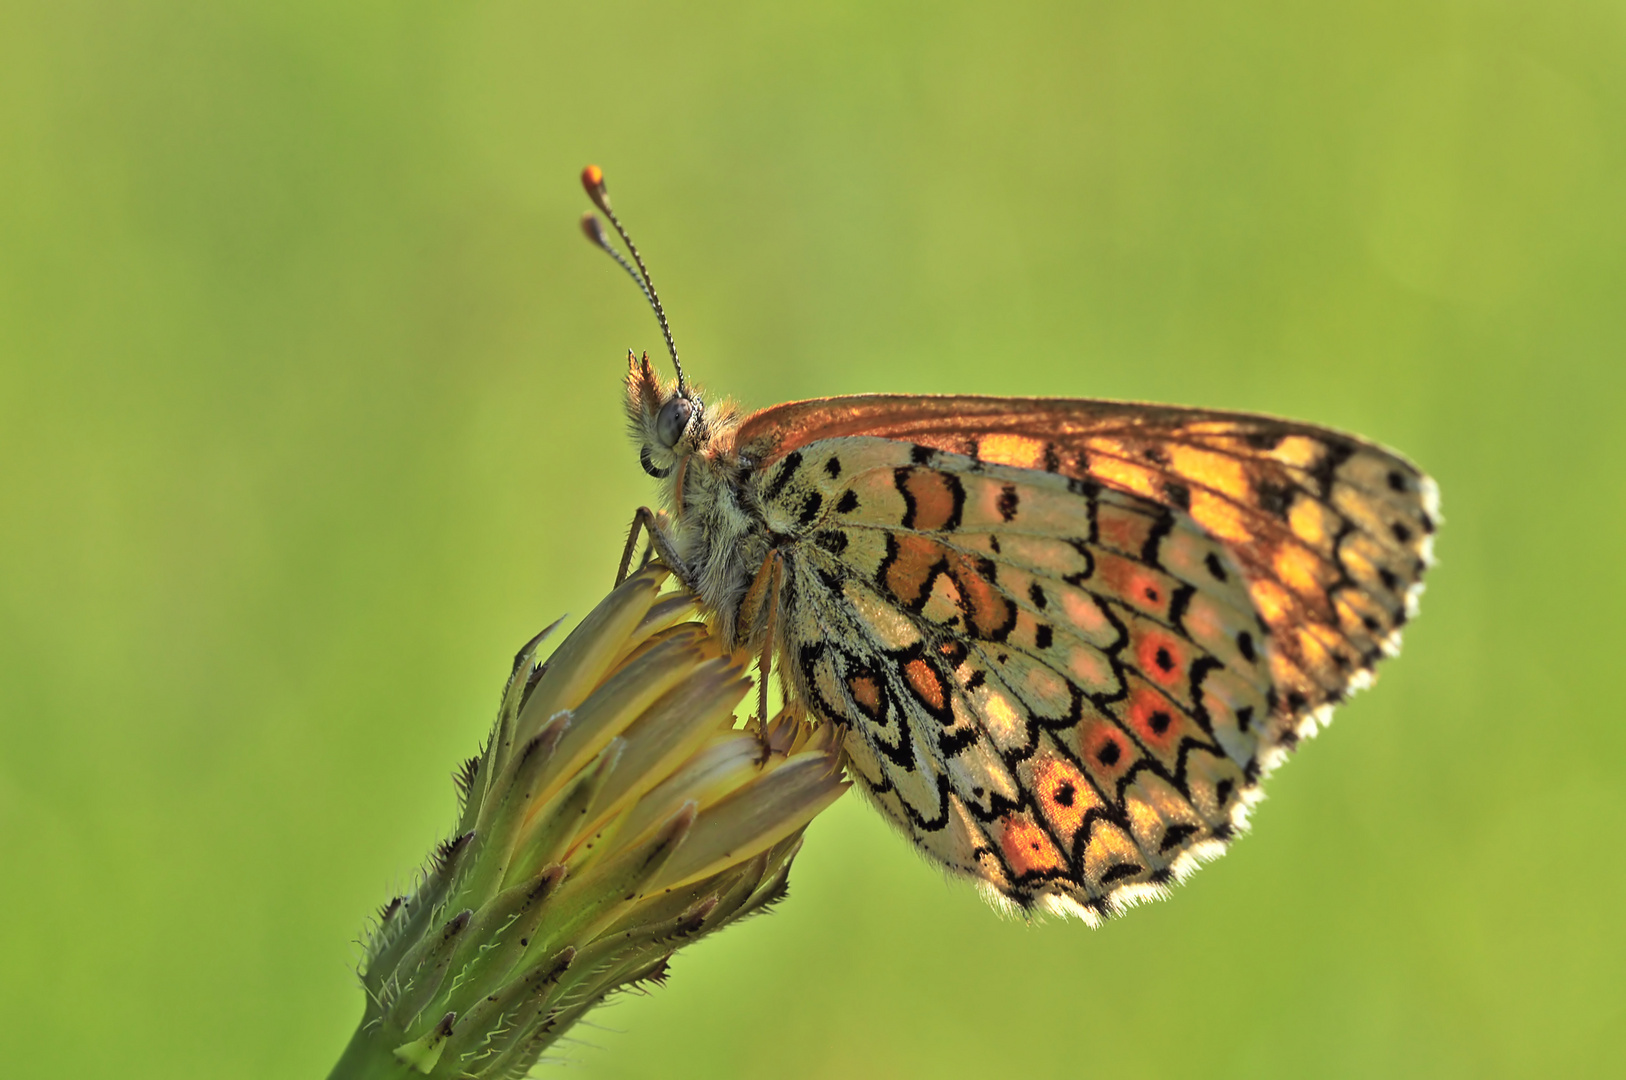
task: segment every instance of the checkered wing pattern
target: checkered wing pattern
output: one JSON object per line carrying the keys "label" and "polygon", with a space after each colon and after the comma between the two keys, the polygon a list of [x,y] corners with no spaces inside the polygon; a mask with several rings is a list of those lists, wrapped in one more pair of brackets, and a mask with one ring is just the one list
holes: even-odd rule
{"label": "checkered wing pattern", "polygon": [[931,857],[1020,907],[1080,915],[1093,922],[1165,890],[1243,829],[1263,777],[1351,691],[1369,683],[1377,660],[1398,650],[1400,630],[1415,609],[1438,515],[1434,483],[1398,455],[1349,436],[1271,418],[1166,407],[1070,400],[875,396],[787,404],[747,418],[735,442],[786,563],[777,648],[795,691],[823,718],[847,726],[850,770],[875,803]]}

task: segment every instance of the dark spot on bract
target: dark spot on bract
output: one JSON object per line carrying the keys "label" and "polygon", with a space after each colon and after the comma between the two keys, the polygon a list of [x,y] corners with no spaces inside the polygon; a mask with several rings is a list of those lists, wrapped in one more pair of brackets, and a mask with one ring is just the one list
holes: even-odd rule
{"label": "dark spot on bract", "polygon": [[832,455],[826,462],[824,468],[828,476],[833,479],[838,478],[841,472],[841,464],[838,457]]}
{"label": "dark spot on bract", "polygon": [[1074,785],[1069,781],[1064,781],[1055,788],[1053,796],[1055,802],[1059,805],[1065,807],[1071,807],[1074,803],[1076,792]]}
{"label": "dark spot on bract", "polygon": [[1117,742],[1110,739],[1097,751],[1097,759],[1104,765],[1110,767],[1116,764],[1120,759],[1122,751]]}
{"label": "dark spot on bract", "polygon": [[1172,723],[1172,718],[1169,713],[1163,710],[1157,710],[1152,713],[1148,720],[1149,727],[1156,735],[1162,735],[1166,733]]}
{"label": "dark spot on bract", "polygon": [[837,512],[842,513],[850,513],[858,508],[859,502],[858,498],[855,492],[849,488],[841,497],[838,501],[836,508]]}
{"label": "dark spot on bract", "polygon": [[1239,651],[1244,658],[1251,663],[1257,660],[1253,640],[1251,634],[1245,630],[1237,635],[1236,642]]}
{"label": "dark spot on bract", "polygon": [[1215,580],[1223,583],[1228,580],[1228,576],[1216,553],[1211,551],[1204,558],[1204,565]]}
{"label": "dark spot on bract", "polygon": [[1398,522],[1394,522],[1391,526],[1391,531],[1396,540],[1403,544],[1407,543],[1411,540],[1412,534],[1410,529],[1404,523]]}
{"label": "dark spot on bract", "polygon": [[1048,624],[1037,624],[1035,632],[1035,647],[1041,651],[1049,649],[1052,643],[1053,637],[1052,629]]}
{"label": "dark spot on bract", "polygon": [[1159,647],[1154,657],[1154,662],[1159,668],[1165,672],[1173,671],[1175,666],[1172,656],[1166,647]]}

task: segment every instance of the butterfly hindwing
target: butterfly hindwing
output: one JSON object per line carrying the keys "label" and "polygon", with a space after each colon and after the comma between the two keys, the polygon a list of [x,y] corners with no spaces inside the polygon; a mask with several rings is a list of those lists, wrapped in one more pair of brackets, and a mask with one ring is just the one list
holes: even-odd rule
{"label": "butterfly hindwing", "polygon": [[[1218,851],[1242,824],[1261,777],[1389,650],[1411,609],[1435,516],[1429,482],[1400,459],[1347,437],[1264,419],[1124,405],[1089,429],[1076,417],[1023,416],[1008,403],[1001,423],[986,399],[907,399],[932,403],[929,417],[890,407],[888,424],[913,430],[862,434],[862,422],[777,425],[778,445],[764,436],[739,444],[760,461],[757,495],[786,560],[781,649],[797,691],[825,718],[848,726],[852,772],[879,805],[943,866],[981,879],[1008,900],[1099,917],[1153,892]],[[835,437],[793,440],[826,429]]]}

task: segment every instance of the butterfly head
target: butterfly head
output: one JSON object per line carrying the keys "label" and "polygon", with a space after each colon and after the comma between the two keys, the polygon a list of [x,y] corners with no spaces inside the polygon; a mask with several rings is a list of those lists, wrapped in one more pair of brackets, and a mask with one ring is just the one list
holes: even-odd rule
{"label": "butterfly head", "polygon": [[669,477],[679,460],[706,444],[708,427],[702,398],[687,385],[666,315],[646,265],[624,226],[611,208],[603,171],[591,164],[582,171],[581,182],[591,201],[612,225],[632,256],[630,262],[615,248],[598,217],[589,212],[580,221],[586,237],[614,259],[642,291],[657,318],[676,373],[675,382],[663,385],[652,369],[646,353],[640,360],[629,351],[628,412],[634,439],[640,446],[641,467],[654,478]]}
{"label": "butterfly head", "polygon": [[627,411],[633,439],[640,448],[640,462],[646,473],[657,478],[668,477],[680,459],[702,448],[707,439],[708,425],[704,402],[696,392],[676,380],[662,384],[647,356],[635,357],[629,352],[629,370],[627,378]]}

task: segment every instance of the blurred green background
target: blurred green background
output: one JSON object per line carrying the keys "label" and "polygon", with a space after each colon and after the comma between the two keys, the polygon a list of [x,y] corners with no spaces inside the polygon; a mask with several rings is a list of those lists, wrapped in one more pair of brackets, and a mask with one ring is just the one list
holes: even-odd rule
{"label": "blurred green background", "polygon": [[1626,20],[1619,3],[1517,2],[672,5],[637,4],[15,0],[0,5],[0,871],[0,1072],[7,1076],[306,1077],[325,1075],[361,1012],[353,939],[451,822],[453,765],[482,739],[515,647],[561,612],[584,613],[607,588],[633,508],[654,496],[623,433],[618,390],[627,346],[658,350],[657,330],[626,279],[578,236],[579,167],[596,160],[653,265],[693,378],[752,405],[876,389],[1127,397],[1275,412],[1360,432],[1406,451],[1441,481],[1446,518],[1433,582],[1403,659],[1273,780],[1251,835],[1167,902],[1095,930],[1006,922],[921,862],[855,797],[817,822],[781,910],[679,955],[669,988],[601,1010],[563,1050],[582,1077],[1593,1076],[1618,1068],[1626,1001],[1622,660],[1626,213]]}

